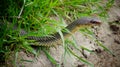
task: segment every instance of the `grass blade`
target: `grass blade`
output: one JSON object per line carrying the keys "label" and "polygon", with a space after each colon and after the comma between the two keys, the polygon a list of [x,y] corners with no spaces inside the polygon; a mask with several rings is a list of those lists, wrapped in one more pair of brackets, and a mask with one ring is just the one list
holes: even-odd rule
{"label": "grass blade", "polygon": [[76,57],[82,62],[90,66],[90,67],[94,67],[95,66],[86,60],[82,58],[77,55],[69,48],[68,47],[69,52]]}

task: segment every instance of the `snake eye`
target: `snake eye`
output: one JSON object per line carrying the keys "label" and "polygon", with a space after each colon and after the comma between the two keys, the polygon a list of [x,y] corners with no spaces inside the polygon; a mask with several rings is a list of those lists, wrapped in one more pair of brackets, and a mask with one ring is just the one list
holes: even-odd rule
{"label": "snake eye", "polygon": [[91,19],[90,23],[95,24],[101,24],[101,22],[100,21],[92,20]]}

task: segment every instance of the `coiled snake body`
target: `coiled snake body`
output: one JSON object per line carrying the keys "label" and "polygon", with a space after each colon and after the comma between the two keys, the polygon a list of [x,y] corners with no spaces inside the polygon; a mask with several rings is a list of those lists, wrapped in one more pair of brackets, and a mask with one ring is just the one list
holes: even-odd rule
{"label": "coiled snake body", "polygon": [[[35,42],[31,43],[32,45],[37,46],[52,46],[56,44],[56,42],[60,42],[61,41],[61,37],[59,33],[58,32],[54,34],[49,35],[52,37],[45,36],[45,37],[28,36],[26,39],[31,40],[35,40]],[[67,26],[65,29],[69,30],[72,34],[73,33],[78,30],[82,27],[86,27],[90,26],[99,25],[101,24],[101,21],[99,19],[95,18],[83,18],[76,20]],[[70,33],[66,32],[62,32],[64,37],[67,37],[71,35]],[[23,30],[22,31],[21,29],[20,34],[23,35],[27,34],[27,32]]]}

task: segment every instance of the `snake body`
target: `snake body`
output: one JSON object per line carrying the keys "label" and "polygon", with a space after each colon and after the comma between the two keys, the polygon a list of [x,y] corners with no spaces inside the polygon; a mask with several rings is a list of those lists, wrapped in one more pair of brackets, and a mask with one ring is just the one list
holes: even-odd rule
{"label": "snake body", "polygon": [[[70,24],[64,29],[68,29],[66,30],[71,31],[69,32],[71,33],[67,32],[62,31],[64,37],[69,37],[71,34],[72,33],[76,32],[78,30],[82,27],[86,27],[90,26],[99,25],[101,24],[101,21],[99,19],[95,18],[82,18],[77,20],[76,20]],[[35,40],[35,43],[32,43],[32,45],[39,46],[49,46],[56,45],[58,42],[58,45],[61,41],[61,37],[59,33],[57,32],[58,33],[51,34],[50,37],[46,36],[43,37],[29,36],[25,39],[31,40]],[[27,34],[26,33],[24,30],[19,32],[21,32],[21,35]]]}
{"label": "snake body", "polygon": [[[62,29],[64,30],[67,29],[69,32],[62,31],[63,36],[66,37],[70,36],[72,32],[73,33],[76,32],[78,30],[82,27],[86,27],[90,26],[99,25],[101,24],[101,21],[97,18],[81,18],[79,19],[74,21],[66,27],[64,28],[66,29]],[[34,36],[29,36],[25,38],[28,40],[34,40],[34,42],[30,43],[31,45],[36,46],[51,46],[56,45],[56,44],[61,42],[61,37],[59,33],[57,32],[53,34],[52,34],[49,36],[40,37]],[[27,34],[29,34],[23,29],[20,30],[20,34],[21,36]],[[17,29],[17,26],[15,26],[13,30]]]}

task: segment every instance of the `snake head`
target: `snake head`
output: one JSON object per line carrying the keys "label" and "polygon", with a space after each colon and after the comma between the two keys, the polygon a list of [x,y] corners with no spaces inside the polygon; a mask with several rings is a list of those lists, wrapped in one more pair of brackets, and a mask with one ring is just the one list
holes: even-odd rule
{"label": "snake head", "polygon": [[101,25],[101,20],[97,18],[82,18],[80,19],[79,19],[75,21],[74,22],[79,26],[83,25],[88,26],[92,26]]}
{"label": "snake head", "polygon": [[102,22],[100,22],[102,21],[97,18],[91,18],[91,19],[88,23],[88,24],[95,25],[101,25]]}

